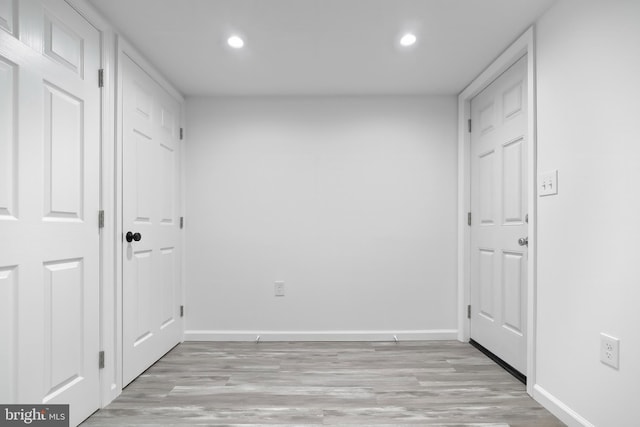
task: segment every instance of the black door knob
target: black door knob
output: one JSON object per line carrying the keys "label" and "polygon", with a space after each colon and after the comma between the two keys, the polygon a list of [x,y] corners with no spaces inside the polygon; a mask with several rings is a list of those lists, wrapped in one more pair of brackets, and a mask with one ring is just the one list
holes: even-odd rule
{"label": "black door knob", "polygon": [[128,231],[125,236],[127,242],[138,241],[140,241],[142,237],[140,233],[137,232],[135,233]]}

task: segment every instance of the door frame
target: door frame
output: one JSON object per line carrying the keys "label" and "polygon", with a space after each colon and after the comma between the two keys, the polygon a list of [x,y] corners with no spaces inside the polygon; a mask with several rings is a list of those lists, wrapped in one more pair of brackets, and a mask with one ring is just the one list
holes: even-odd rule
{"label": "door frame", "polygon": [[[104,368],[100,370],[100,391],[101,409],[106,406],[122,393],[122,199],[122,139],[121,124],[118,118],[121,111],[121,73],[119,67],[121,55],[127,54],[150,75],[163,88],[180,102],[180,126],[184,128],[185,114],[185,98],[156,69],[148,60],[123,38],[106,18],[87,0],[64,0],[100,32],[101,67],[104,71],[104,84],[101,95],[101,110],[100,209],[104,211],[104,226],[100,231],[100,350],[104,352]],[[185,213],[185,178],[186,136],[181,142],[182,165],[180,175],[181,200],[179,206],[182,217]],[[182,276],[180,299],[185,302],[185,233],[182,233]],[[183,332],[185,318],[181,318]]]}
{"label": "door frame", "polygon": [[527,393],[532,396],[535,383],[536,283],[536,220],[537,216],[536,193],[536,160],[537,146],[536,142],[535,61],[535,29],[532,25],[512,44],[503,52],[458,95],[458,257],[457,261],[458,273],[458,341],[468,342],[470,337],[470,321],[467,317],[467,307],[470,303],[471,277],[471,235],[467,216],[471,209],[471,134],[468,130],[468,121],[471,117],[471,100],[526,53],[527,56],[527,92],[528,96],[527,131],[528,144],[527,157],[527,183],[529,213],[528,232],[529,244],[528,248],[527,297],[526,315],[527,319]]}
{"label": "door frame", "polygon": [[115,31],[110,23],[86,0],[64,0],[100,32],[101,66],[103,70],[103,86],[101,91],[100,174],[100,210],[104,211],[104,225],[100,230],[100,315],[100,351],[104,351],[104,368],[100,370],[100,407],[104,407],[116,398],[122,390],[121,382],[117,381],[117,361],[114,357],[114,344],[117,333],[117,325],[115,321],[116,294],[115,281],[115,250],[117,239],[113,206],[115,190],[115,135],[114,131],[115,117]]}
{"label": "door frame", "polygon": [[114,187],[113,183],[114,141],[113,125],[115,118],[114,101],[114,77],[113,69],[114,59],[113,42],[115,35],[112,25],[86,0],[64,0],[68,4],[100,32],[100,68],[104,70],[103,85],[100,95],[100,186],[99,209],[104,211],[104,226],[100,230],[100,252],[99,256],[100,270],[99,313],[100,323],[100,351],[105,351],[105,368],[100,370],[100,408],[104,407],[117,397],[121,390],[112,380],[115,367],[111,357],[110,346],[115,330],[110,309],[114,303],[114,262],[113,255],[115,240],[112,205]]}

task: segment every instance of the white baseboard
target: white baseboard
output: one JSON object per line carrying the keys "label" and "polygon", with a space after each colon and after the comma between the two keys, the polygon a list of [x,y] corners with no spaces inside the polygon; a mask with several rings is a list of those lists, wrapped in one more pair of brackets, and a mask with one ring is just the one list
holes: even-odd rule
{"label": "white baseboard", "polygon": [[236,331],[214,330],[187,330],[184,334],[185,341],[255,341],[259,335],[261,341],[270,341],[274,342],[285,341],[394,341],[394,335],[400,341],[457,340],[457,330],[420,330],[398,331]]}
{"label": "white baseboard", "polygon": [[594,425],[585,419],[557,398],[540,386],[536,384],[533,389],[534,391],[533,395],[534,399],[548,410],[559,419],[570,427],[595,427]]}

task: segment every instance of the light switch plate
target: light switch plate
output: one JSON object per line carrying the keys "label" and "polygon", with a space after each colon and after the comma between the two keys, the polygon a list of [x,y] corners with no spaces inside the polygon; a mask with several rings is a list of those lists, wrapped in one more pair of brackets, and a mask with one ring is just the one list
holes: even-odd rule
{"label": "light switch plate", "polygon": [[551,170],[553,171],[540,172],[538,176],[538,194],[541,198],[543,196],[558,195],[558,170]]}

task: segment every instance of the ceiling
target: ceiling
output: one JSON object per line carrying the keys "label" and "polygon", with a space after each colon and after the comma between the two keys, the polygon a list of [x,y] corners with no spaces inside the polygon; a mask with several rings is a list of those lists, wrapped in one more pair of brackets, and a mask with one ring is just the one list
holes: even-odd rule
{"label": "ceiling", "polygon": [[[330,95],[457,94],[556,0],[90,0],[128,41],[137,48],[185,95]],[[234,50],[227,46],[226,41],[231,34],[240,35],[245,41],[244,49]],[[397,41],[407,31],[417,35],[417,44],[403,49]]]}

